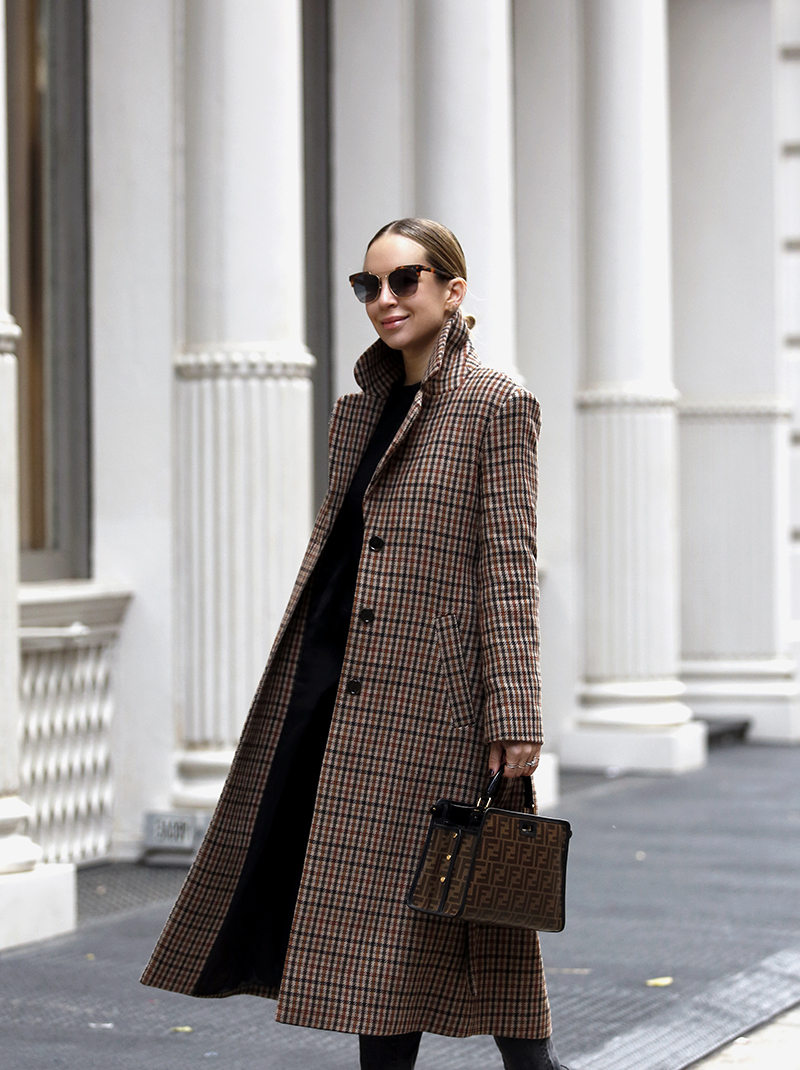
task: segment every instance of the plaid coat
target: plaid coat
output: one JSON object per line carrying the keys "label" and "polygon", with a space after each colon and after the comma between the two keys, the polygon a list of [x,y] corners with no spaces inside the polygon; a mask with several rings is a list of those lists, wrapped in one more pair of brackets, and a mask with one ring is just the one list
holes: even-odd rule
{"label": "plaid coat", "polygon": [[[280,991],[251,983],[237,990],[278,999],[277,1020],[304,1026],[377,1035],[422,1031],[458,1036],[483,1033],[530,1038],[550,1035],[550,1018],[537,937],[533,932],[434,918],[412,912],[404,901],[427,830],[429,806],[441,796],[472,801],[487,781],[488,740],[501,739],[541,741],[535,548],[536,446],[540,415],[534,397],[503,374],[479,364],[459,312],[445,324],[421,388],[366,491],[363,503],[365,531],[352,618]],[[305,618],[307,583],[391,386],[403,371],[400,355],[378,340],[358,361],[355,374],[362,392],[338,399],[330,422],[330,483],[212,823],[142,980],[149,985],[192,994],[234,893],[290,697]],[[497,804],[520,807],[520,786],[509,780]],[[357,616],[363,606],[375,609],[375,622],[366,625]],[[356,695],[344,686],[354,678],[362,684]]]}

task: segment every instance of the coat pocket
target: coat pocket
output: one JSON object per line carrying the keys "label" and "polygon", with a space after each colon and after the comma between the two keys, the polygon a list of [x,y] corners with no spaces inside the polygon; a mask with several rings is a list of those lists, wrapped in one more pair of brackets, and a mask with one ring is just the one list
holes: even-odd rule
{"label": "coat pocket", "polygon": [[434,624],[440,661],[444,677],[451,714],[451,723],[462,728],[474,724],[476,717],[465,666],[463,651],[456,614],[448,614],[435,619]]}

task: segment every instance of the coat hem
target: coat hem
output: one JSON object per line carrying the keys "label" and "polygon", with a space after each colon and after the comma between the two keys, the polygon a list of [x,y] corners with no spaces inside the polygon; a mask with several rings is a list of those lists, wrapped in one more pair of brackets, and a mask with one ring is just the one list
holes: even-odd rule
{"label": "coat hem", "polygon": [[477,1014],[471,1017],[479,1019],[475,1024],[466,1024],[462,1026],[448,1025],[439,1021],[417,1018],[411,1018],[404,1020],[395,1027],[375,1033],[368,1023],[359,1023],[357,1018],[335,1024],[322,1022],[317,1018],[313,1022],[301,1014],[292,1014],[279,1007],[275,1016],[276,1021],[283,1024],[332,1032],[381,1036],[418,1032],[462,1039],[474,1036],[512,1036],[517,1039],[545,1039],[551,1035],[552,1028],[548,1013],[544,1032],[533,1026],[525,1028],[513,1027],[513,1033],[508,1032],[510,1027],[508,1021],[497,1021],[495,1027],[490,1023],[491,1014]]}
{"label": "coat hem", "polygon": [[250,995],[277,1001],[279,997],[279,989],[260,985],[243,985],[233,989],[215,993],[198,993],[194,991],[194,985],[190,986],[177,984],[171,985],[167,982],[161,981],[156,982],[140,978],[140,984],[162,990],[169,991],[199,999],[222,999],[238,995]]}

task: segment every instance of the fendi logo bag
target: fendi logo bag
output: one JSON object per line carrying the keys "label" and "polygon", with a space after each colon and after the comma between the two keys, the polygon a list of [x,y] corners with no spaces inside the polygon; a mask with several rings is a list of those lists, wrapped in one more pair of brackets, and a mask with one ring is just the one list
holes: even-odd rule
{"label": "fendi logo bag", "polygon": [[421,858],[406,901],[411,909],[434,915],[496,925],[557,932],[565,927],[565,900],[567,855],[571,830],[569,821],[533,815],[533,794],[529,777],[522,778],[525,795],[523,812],[504,810],[490,806],[504,772],[502,766],[475,805],[440,799],[431,809],[431,821]]}

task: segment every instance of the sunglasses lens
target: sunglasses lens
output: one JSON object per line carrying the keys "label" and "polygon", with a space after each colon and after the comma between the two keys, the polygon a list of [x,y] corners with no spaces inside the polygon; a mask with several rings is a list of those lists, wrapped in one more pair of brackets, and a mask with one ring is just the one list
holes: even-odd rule
{"label": "sunglasses lens", "polygon": [[416,270],[412,267],[403,267],[395,270],[389,274],[388,279],[389,285],[393,293],[398,297],[404,297],[409,296],[415,293],[417,289],[419,280],[419,276]]}
{"label": "sunglasses lens", "polygon": [[355,295],[361,303],[368,303],[372,301],[377,297],[380,286],[380,281],[377,276],[366,272],[362,272],[352,276],[351,281]]}

